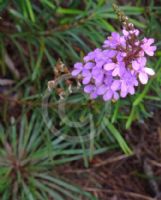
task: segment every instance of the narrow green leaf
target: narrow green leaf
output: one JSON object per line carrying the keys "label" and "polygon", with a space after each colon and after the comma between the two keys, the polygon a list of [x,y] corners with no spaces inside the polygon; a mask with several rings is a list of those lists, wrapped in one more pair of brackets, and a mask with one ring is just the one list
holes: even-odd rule
{"label": "narrow green leaf", "polygon": [[104,122],[105,128],[107,125],[107,127],[113,135],[117,141],[120,146],[122,150],[125,154],[130,155],[133,153],[131,149],[129,147],[126,142],[123,138],[122,136],[116,128],[110,123],[108,119],[104,118]]}

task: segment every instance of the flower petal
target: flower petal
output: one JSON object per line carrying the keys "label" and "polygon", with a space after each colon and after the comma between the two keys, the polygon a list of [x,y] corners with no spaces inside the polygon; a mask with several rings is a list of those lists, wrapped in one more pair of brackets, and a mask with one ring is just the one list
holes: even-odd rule
{"label": "flower petal", "polygon": [[123,29],[122,32],[124,36],[128,36],[129,34],[129,32],[127,30]]}
{"label": "flower petal", "polygon": [[83,69],[82,74],[83,77],[91,76],[91,74],[89,70],[87,69]]}
{"label": "flower petal", "polygon": [[90,62],[87,62],[84,66],[85,69],[92,69],[90,68],[94,67],[94,63]]}
{"label": "flower petal", "polygon": [[146,84],[148,81],[148,75],[146,73],[142,72],[140,73],[139,74],[139,79],[142,84]]}
{"label": "flower petal", "polygon": [[106,92],[107,88],[105,85],[100,85],[102,86],[99,86],[97,90],[97,94],[100,95],[104,94]]}
{"label": "flower petal", "polygon": [[128,91],[132,96],[135,92],[135,90],[133,86],[130,86],[128,89]]}
{"label": "flower petal", "polygon": [[104,69],[108,71],[112,70],[118,65],[114,63],[108,63],[104,65]]}
{"label": "flower petal", "polygon": [[78,69],[79,70],[73,70],[71,74],[73,75],[71,76],[76,76],[82,71]]}
{"label": "flower petal", "polygon": [[98,95],[97,94],[96,92],[92,92],[90,95],[91,100],[92,99],[96,99]]}
{"label": "flower petal", "polygon": [[87,84],[90,82],[91,78],[91,76],[88,76],[84,78],[82,82],[82,83],[86,85]]}
{"label": "flower petal", "polygon": [[155,73],[153,69],[146,67],[145,66],[144,71],[149,75],[154,75]]}
{"label": "flower petal", "polygon": [[120,99],[119,98],[119,94],[116,92],[114,92],[114,94],[113,98],[116,100]]}
{"label": "flower petal", "polygon": [[124,81],[121,83],[121,91],[122,91],[126,92],[127,90],[127,86]]}
{"label": "flower petal", "polygon": [[103,99],[106,101],[110,100],[111,98],[112,100],[112,96],[113,94],[111,90],[109,90],[103,95]]}
{"label": "flower petal", "polygon": [[119,80],[115,80],[115,82],[114,80],[111,86],[111,89],[114,91],[118,90],[120,86],[120,81]]}
{"label": "flower petal", "polygon": [[94,89],[95,88],[94,85],[86,85],[84,88],[84,92],[89,93],[91,93]]}
{"label": "flower petal", "polygon": [[80,62],[76,63],[75,62],[74,68],[82,70],[83,66],[84,65]]}
{"label": "flower petal", "polygon": [[153,42],[154,44],[154,39],[153,38],[149,38],[148,40],[148,44],[151,45]]}
{"label": "flower petal", "polygon": [[125,91],[121,90],[120,96],[124,98],[127,96],[127,90]]}
{"label": "flower petal", "polygon": [[118,67],[113,70],[112,75],[115,76],[119,75],[120,69],[119,71],[119,67]]}
{"label": "flower petal", "polygon": [[132,62],[132,66],[134,70],[138,70],[140,66],[138,62],[135,60],[133,61]]}

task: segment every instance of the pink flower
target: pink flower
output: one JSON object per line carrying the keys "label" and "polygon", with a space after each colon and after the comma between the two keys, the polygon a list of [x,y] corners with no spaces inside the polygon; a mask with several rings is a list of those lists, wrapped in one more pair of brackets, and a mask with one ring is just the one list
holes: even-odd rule
{"label": "pink flower", "polygon": [[147,55],[152,56],[154,55],[154,51],[156,50],[156,46],[151,46],[152,43],[154,43],[154,39],[152,38],[149,39],[145,38],[141,41],[143,41],[143,44],[141,46],[143,50]]}
{"label": "pink flower", "polygon": [[122,30],[123,35],[127,37],[132,35],[133,34],[136,36],[140,35],[139,34],[139,30],[138,29],[134,29],[130,31],[128,31],[125,29]]}
{"label": "pink flower", "polygon": [[134,28],[131,24],[129,27],[130,28],[124,27],[122,31],[122,35],[114,32],[111,36],[106,39],[103,45],[103,48],[98,48],[91,52],[86,55],[83,59],[84,61],[81,63],[76,63],[72,72],[73,77],[78,76],[84,86],[84,92],[90,95],[90,98],[94,99],[101,96],[104,101],[112,100],[118,100],[120,97],[125,98],[128,94],[133,95],[135,92],[135,87],[137,87],[139,83],[146,84],[148,81],[149,77],[155,74],[154,70],[146,66],[147,60],[147,55],[153,56],[157,46],[150,46],[154,43],[154,39],[150,38],[145,38],[142,40],[139,39],[139,30]]}
{"label": "pink flower", "polygon": [[108,37],[108,39],[104,41],[104,45],[102,46],[106,47],[110,47],[114,48],[119,45],[125,46],[125,38],[119,34],[115,32],[114,31],[111,35],[111,37]]}
{"label": "pink flower", "polygon": [[117,67],[117,64],[113,63],[108,63],[104,65],[104,69],[107,71],[113,70],[113,69]]}
{"label": "pink flower", "polygon": [[139,79],[142,84],[147,84],[148,80],[149,77],[147,76],[151,76],[155,74],[154,70],[150,68],[147,67],[143,68],[141,71],[140,69],[139,75]]}
{"label": "pink flower", "polygon": [[83,64],[79,62],[77,63],[75,63],[74,68],[74,70],[72,72],[72,76],[75,76],[73,77],[78,76],[78,74],[80,74],[83,68]]}
{"label": "pink flower", "polygon": [[154,70],[150,68],[146,67],[145,68],[146,63],[146,59],[145,57],[142,57],[138,58],[136,61],[135,59],[132,63],[132,66],[134,70],[136,73],[137,74],[138,74],[139,79],[142,84],[146,84],[148,81],[148,76],[151,76],[155,74]]}

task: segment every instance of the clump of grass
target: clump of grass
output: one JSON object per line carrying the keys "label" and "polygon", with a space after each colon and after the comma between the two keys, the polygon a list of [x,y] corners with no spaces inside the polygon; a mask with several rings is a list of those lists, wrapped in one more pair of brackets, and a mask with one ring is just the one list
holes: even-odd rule
{"label": "clump of grass", "polygon": [[[77,187],[68,182],[66,182],[57,175],[54,171],[54,167],[57,161],[64,161],[59,155],[63,151],[63,147],[70,145],[66,143],[60,143],[53,140],[48,140],[48,132],[44,123],[40,123],[41,117],[37,118],[37,113],[33,113],[30,121],[29,122],[24,114],[20,123],[17,127],[14,118],[11,118],[11,126],[5,131],[1,125],[0,130],[0,195],[2,200],[13,199],[20,199],[26,200],[24,199],[36,200],[41,199],[46,200],[50,198],[60,200],[64,200],[67,198],[74,199],[79,199],[80,195],[92,200],[92,196],[88,193],[83,191]],[[56,156],[59,158],[54,159],[52,158]]]}

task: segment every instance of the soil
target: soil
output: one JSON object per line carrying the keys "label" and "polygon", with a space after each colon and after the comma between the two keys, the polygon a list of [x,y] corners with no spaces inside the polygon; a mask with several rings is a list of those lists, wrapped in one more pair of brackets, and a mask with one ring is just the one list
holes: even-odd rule
{"label": "soil", "polygon": [[[95,157],[91,164],[90,168],[88,169],[83,168],[83,162],[79,161],[70,164],[59,168],[58,171],[60,171],[63,176],[70,180],[73,183],[80,186],[86,190],[92,192],[94,196],[101,200],[161,200],[161,122],[160,124],[161,116],[161,111],[157,111],[153,116],[154,117],[149,119],[144,123],[134,123],[132,127],[127,134],[127,139],[134,151],[134,155],[130,156],[127,156],[118,151],[119,152],[115,151],[101,155]],[[86,200],[83,197],[82,200]]]}

